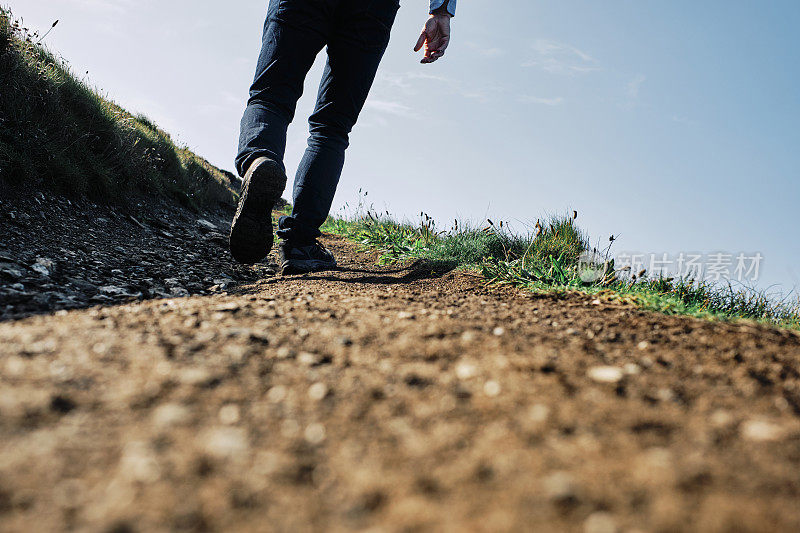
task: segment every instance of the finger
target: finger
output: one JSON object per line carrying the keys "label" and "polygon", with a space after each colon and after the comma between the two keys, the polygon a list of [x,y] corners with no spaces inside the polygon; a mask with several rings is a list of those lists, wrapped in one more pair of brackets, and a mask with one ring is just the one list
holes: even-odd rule
{"label": "finger", "polygon": [[444,54],[445,49],[440,47],[432,46],[430,46],[426,48],[426,54],[425,52],[426,57],[435,56],[440,56]]}
{"label": "finger", "polygon": [[418,52],[422,47],[425,43],[427,39],[427,34],[424,28],[414,48],[414,52]]}
{"label": "finger", "polygon": [[449,43],[449,38],[445,37],[441,37],[431,41],[429,40],[427,44],[427,47],[432,50],[444,50],[448,47]]}

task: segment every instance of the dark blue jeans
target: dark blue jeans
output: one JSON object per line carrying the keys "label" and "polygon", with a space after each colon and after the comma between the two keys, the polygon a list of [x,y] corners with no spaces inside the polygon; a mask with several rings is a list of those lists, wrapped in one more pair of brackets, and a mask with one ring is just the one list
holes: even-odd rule
{"label": "dark blue jeans", "polygon": [[304,80],[318,53],[327,44],[327,62],[319,89],[315,109],[309,120],[310,132],[307,149],[298,168],[294,184],[292,216],[280,219],[278,234],[281,238],[299,242],[311,241],[320,235],[319,229],[328,216],[344,163],[344,153],[349,144],[349,135],[365,102],[386,47],[398,7],[398,0],[271,0],[264,28],[262,47],[246,110],[241,123],[239,151],[236,161],[237,170],[242,177],[251,162],[262,155],[283,163],[287,128],[294,116],[297,101],[302,93]]}

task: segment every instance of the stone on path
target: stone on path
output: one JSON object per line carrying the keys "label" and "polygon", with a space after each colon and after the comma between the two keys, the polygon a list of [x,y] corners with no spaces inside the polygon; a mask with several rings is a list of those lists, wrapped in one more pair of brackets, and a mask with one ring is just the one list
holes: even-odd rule
{"label": "stone on path", "polygon": [[740,429],[741,436],[747,440],[755,442],[772,442],[780,440],[785,436],[785,429],[781,426],[767,420],[757,419],[752,419],[743,423]]}
{"label": "stone on path", "polygon": [[619,368],[610,366],[597,366],[589,369],[587,374],[589,378],[596,382],[603,383],[615,383],[620,381],[624,376],[623,370]]}

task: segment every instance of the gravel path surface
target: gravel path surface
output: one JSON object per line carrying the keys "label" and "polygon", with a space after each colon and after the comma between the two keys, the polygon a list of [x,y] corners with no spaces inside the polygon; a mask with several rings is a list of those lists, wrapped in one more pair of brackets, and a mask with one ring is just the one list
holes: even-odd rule
{"label": "gravel path surface", "polygon": [[[97,206],[77,210],[59,200],[29,200],[3,198],[0,285],[0,531],[308,531],[364,529],[386,531],[800,531],[800,341],[798,334],[745,323],[725,324],[657,315],[576,295],[559,298],[488,286],[466,272],[432,272],[423,265],[377,268],[374,257],[337,238],[325,239],[343,265],[340,271],[289,277],[275,276],[274,266],[234,267],[228,262],[221,230],[228,214],[164,210],[134,218]],[[39,216],[30,202],[44,206]]]}

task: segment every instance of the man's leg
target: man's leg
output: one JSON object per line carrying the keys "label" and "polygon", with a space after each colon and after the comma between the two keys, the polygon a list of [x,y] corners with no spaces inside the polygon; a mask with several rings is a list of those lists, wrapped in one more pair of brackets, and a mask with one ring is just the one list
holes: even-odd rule
{"label": "man's leg", "polygon": [[327,40],[333,20],[335,0],[308,2],[304,0],[271,0],[265,25],[255,79],[251,87],[247,108],[241,121],[240,144],[236,162],[237,170],[243,180],[239,204],[231,226],[230,249],[233,256],[239,262],[250,264],[261,261],[269,252],[273,242],[271,211],[285,188],[286,178],[283,162],[287,128],[294,115],[297,101],[302,93],[304,80],[316,56]]}
{"label": "man's leg", "polygon": [[319,89],[315,111],[309,119],[310,133],[307,149],[299,166],[294,184],[292,217],[282,217],[277,234],[283,239],[299,245],[308,244],[320,235],[319,228],[327,218],[344,164],[344,154],[349,142],[349,135],[363,107],[389,40],[389,34],[399,5],[397,0],[374,0],[368,3],[361,0],[343,0],[337,11],[328,46],[328,60]]}
{"label": "man's leg", "polygon": [[240,176],[244,176],[250,163],[261,155],[282,163],[286,144],[286,130],[294,115],[297,101],[302,94],[304,80],[316,56],[325,44],[331,26],[333,10],[329,2],[306,2],[302,0],[271,0],[264,28],[261,51],[258,60],[255,78],[250,90],[248,104],[241,122],[239,149],[236,161],[236,166]]}

